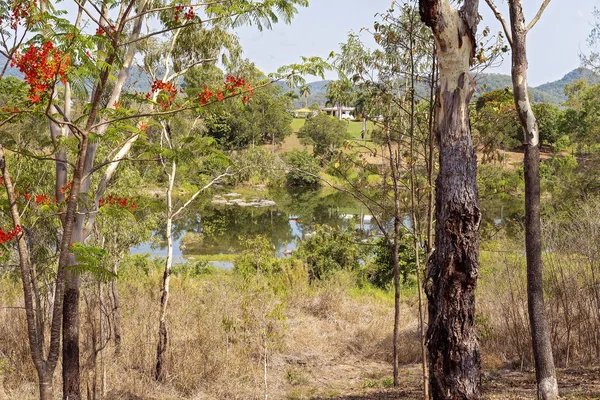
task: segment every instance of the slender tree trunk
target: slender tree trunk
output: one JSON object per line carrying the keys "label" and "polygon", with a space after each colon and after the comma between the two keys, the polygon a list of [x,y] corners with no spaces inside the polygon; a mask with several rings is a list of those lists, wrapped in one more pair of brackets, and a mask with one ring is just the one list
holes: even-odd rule
{"label": "slender tree trunk", "polygon": [[[118,357],[121,353],[122,331],[121,324],[120,303],[120,299],[118,289],[117,282],[113,280],[110,283],[110,291],[112,296],[113,302],[112,316],[113,320],[113,328],[115,349],[114,355]],[[112,272],[117,273],[117,269],[116,264]]]}
{"label": "slender tree trunk", "polygon": [[[399,239],[396,233],[392,247],[393,272],[394,288],[394,316],[393,339],[393,378],[394,386],[399,386],[399,361],[398,346],[399,332],[400,310],[400,294],[399,261]],[[396,230],[397,219],[395,217],[394,228]]]}
{"label": "slender tree trunk", "polygon": [[[429,373],[427,361],[427,353],[425,337],[425,321],[423,307],[422,279],[421,278],[420,248],[419,239],[420,235],[417,215],[418,211],[418,204],[415,185],[416,177],[415,136],[415,81],[414,42],[413,31],[414,27],[411,23],[410,36],[410,49],[411,53],[410,62],[411,73],[410,78],[410,96],[411,100],[410,107],[409,123],[410,139],[410,180],[411,216],[413,239],[413,247],[415,254],[415,263],[418,291],[418,300],[419,330],[422,361],[423,391],[423,396],[425,400],[429,400]],[[411,15],[411,22],[413,17]]]}
{"label": "slender tree trunk", "polygon": [[454,9],[449,0],[419,0],[421,19],[432,29],[437,47],[440,73],[439,106],[437,113],[440,170],[436,183],[436,222],[435,249],[429,261],[426,289],[428,300],[429,319],[428,340],[431,392],[434,399],[480,399],[481,374],[479,344],[475,329],[475,294],[479,265],[479,235],[480,215],[476,175],[477,163],[470,130],[468,105],[473,91],[470,75],[470,62],[475,53],[475,35],[479,18],[477,0],[465,0],[460,10]]}
{"label": "slender tree trunk", "polygon": [[393,343],[393,378],[394,386],[399,386],[399,361],[398,346],[400,313],[400,295],[399,246],[401,221],[400,208],[400,197],[398,179],[398,166],[396,162],[397,153],[394,153],[390,133],[390,121],[386,122],[386,138],[389,155],[390,172],[391,176],[394,194],[394,220],[392,241],[389,245],[392,252],[392,261],[394,288],[394,312]]}
{"label": "slender tree trunk", "polygon": [[364,115],[362,119],[363,120],[361,138],[362,140],[366,140],[365,139],[367,132],[367,119]]}
{"label": "slender tree trunk", "polygon": [[538,394],[538,398],[544,400],[553,400],[558,398],[558,388],[550,338],[545,312],[543,281],[542,242],[540,206],[540,182],[539,167],[540,163],[539,136],[539,129],[537,121],[531,107],[527,91],[527,56],[526,39],[528,30],[525,25],[525,20],[520,0],[509,0],[509,6],[512,40],[512,78],[515,103],[523,130],[525,147],[524,164],[525,198],[525,233],[527,268],[528,307],[532,338],[533,352],[536,370],[536,378]]}
{"label": "slender tree trunk", "polygon": [[155,375],[155,379],[159,381],[163,381],[166,375],[165,366],[165,355],[168,343],[168,335],[166,325],[166,314],[169,295],[169,286],[171,273],[173,252],[172,223],[173,214],[172,201],[172,194],[177,166],[174,160],[172,163],[167,190],[167,224],[166,228],[167,248],[167,256],[163,278],[162,293],[160,307],[159,332],[159,338],[157,348]]}

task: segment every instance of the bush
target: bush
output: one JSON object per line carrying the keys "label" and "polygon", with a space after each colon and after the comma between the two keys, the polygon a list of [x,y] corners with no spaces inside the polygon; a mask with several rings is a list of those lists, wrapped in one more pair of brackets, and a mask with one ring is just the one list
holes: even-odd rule
{"label": "bush", "polygon": [[478,184],[481,198],[491,197],[506,198],[512,198],[514,194],[524,189],[523,174],[523,169],[512,170],[491,164],[483,164],[478,167]]}
{"label": "bush", "polygon": [[298,137],[303,145],[313,145],[313,149],[314,155],[322,158],[326,160],[330,159],[343,145],[346,140],[350,138],[348,131],[348,123],[322,113],[320,113],[315,116],[308,119],[305,124],[298,132]]}
{"label": "bush", "polygon": [[[374,263],[370,266],[367,272],[367,280],[376,287],[383,289],[387,289],[393,284],[393,264],[392,251],[387,240],[382,237],[376,243]],[[410,276],[414,275],[416,271],[415,255],[411,236],[403,236],[400,243],[399,250],[399,270],[402,284],[409,283]],[[424,260],[424,254],[420,252],[421,260]]]}
{"label": "bush", "polygon": [[243,241],[245,249],[236,259],[234,263],[235,270],[246,277],[259,274],[263,274],[270,275],[278,269],[279,264],[277,263],[276,250],[267,237],[263,235],[259,235]]}
{"label": "bush", "polygon": [[293,150],[285,155],[285,162],[289,165],[290,169],[286,177],[288,186],[318,186],[320,183],[318,176],[320,172],[319,162],[305,150],[301,151],[297,150]]}
{"label": "bush", "polygon": [[235,185],[245,183],[254,184],[271,184],[276,185],[284,179],[283,173],[284,165],[272,152],[262,147],[259,146],[236,153],[232,158],[233,163],[241,172],[226,181],[227,184]]}
{"label": "bush", "polygon": [[366,249],[358,243],[358,239],[348,232],[339,229],[326,226],[318,226],[316,232],[312,235],[306,238],[301,242],[297,253],[304,261],[307,267],[310,280],[319,280],[328,278],[337,271],[344,270],[356,271],[360,268],[361,262],[365,257]]}

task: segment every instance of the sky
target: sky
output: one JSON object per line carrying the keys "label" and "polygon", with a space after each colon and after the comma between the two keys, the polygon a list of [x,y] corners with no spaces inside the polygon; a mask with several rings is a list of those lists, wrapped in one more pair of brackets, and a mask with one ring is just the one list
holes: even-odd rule
{"label": "sky", "polygon": [[[339,44],[345,41],[350,31],[358,32],[363,27],[372,27],[375,14],[384,12],[391,4],[392,0],[309,0],[310,4],[309,8],[300,8],[299,12],[290,25],[276,24],[271,31],[259,32],[254,26],[238,28],[237,32],[247,58],[256,63],[257,67],[266,73],[277,71],[278,66],[299,62],[301,56],[320,56],[326,59],[330,52],[339,50]],[[592,28],[594,6],[600,8],[600,0],[552,0],[540,20],[528,35],[528,52],[529,66],[528,77],[530,86],[535,86],[560,79],[567,73],[580,66],[579,54],[587,50],[586,40]],[[483,19],[479,26],[479,32],[488,25],[493,33],[502,29],[484,0],[480,0],[480,13]],[[523,0],[523,6],[527,22],[536,14],[543,0]],[[507,56],[501,66],[487,72],[510,74],[510,55]],[[507,0],[495,0],[496,4],[508,20]],[[335,73],[329,73],[326,77],[331,80],[336,78]]]}

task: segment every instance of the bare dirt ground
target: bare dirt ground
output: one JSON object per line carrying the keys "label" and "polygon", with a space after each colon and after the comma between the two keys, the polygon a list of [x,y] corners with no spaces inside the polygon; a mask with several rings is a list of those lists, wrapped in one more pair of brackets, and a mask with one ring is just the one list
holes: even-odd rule
{"label": "bare dirt ground", "polygon": [[[535,399],[535,377],[532,371],[527,372],[504,370],[500,371],[485,371],[483,378],[483,398],[491,400],[516,400]],[[384,388],[380,387],[357,389],[353,392],[349,391],[336,396],[323,396],[309,397],[313,400],[335,399],[342,400],[362,400],[421,399],[422,394],[420,386],[420,364],[402,366],[400,372],[400,388]],[[600,399],[600,368],[594,369],[570,369],[558,371],[561,398],[565,399],[582,400]],[[380,366],[390,369],[385,363]]]}

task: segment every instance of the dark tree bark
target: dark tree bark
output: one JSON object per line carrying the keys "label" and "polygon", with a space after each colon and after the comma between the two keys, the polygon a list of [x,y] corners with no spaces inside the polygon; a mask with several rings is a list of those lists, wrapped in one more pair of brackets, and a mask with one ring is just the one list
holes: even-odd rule
{"label": "dark tree bark", "polygon": [[[80,279],[79,274],[66,271],[66,286],[64,298],[63,317],[63,400],[81,400],[81,393],[80,386],[81,382],[79,339],[79,313]],[[77,213],[74,219],[72,241],[83,243],[89,235],[95,219],[90,217],[87,225],[86,220],[89,216],[88,212],[92,209],[97,207],[97,202],[102,193],[90,194],[91,176],[94,166],[98,144],[94,142],[87,145],[87,151],[84,156],[84,165],[80,171],[82,179],[80,190],[82,200]],[[133,44],[127,48],[124,61],[108,101],[107,108],[113,108],[120,98],[122,89],[127,79],[137,47]],[[91,108],[86,124],[85,131],[90,132],[97,119],[101,104],[101,97],[106,91],[109,71],[107,67],[101,74],[92,95]],[[139,35],[144,22],[144,18],[137,18],[130,36],[132,40],[136,39]],[[116,52],[111,52],[105,61],[106,65],[112,65],[117,57]],[[137,3],[137,12],[141,13],[146,7],[148,1],[144,0]],[[93,132],[98,135],[104,135],[108,125],[102,125]],[[76,261],[74,256],[69,255],[69,265],[73,265]],[[108,6],[102,9],[104,16],[108,14]],[[129,7],[125,12],[124,19],[133,8]],[[103,192],[107,186],[102,186],[97,192]]]}
{"label": "dark tree bark", "polygon": [[528,30],[525,25],[525,20],[520,0],[509,0],[510,21],[512,38],[512,78],[515,103],[523,130],[525,150],[524,161],[525,201],[525,233],[527,268],[528,309],[531,328],[533,352],[535,364],[538,399],[553,400],[558,398],[558,388],[549,331],[545,313],[543,282],[542,242],[540,203],[540,180],[539,167],[540,163],[539,134],[539,127],[529,101],[527,89],[527,54],[526,39]]}
{"label": "dark tree bark", "polygon": [[434,399],[479,399],[481,381],[479,344],[475,329],[475,290],[477,282],[479,265],[479,233],[480,215],[476,177],[477,163],[470,130],[468,107],[473,90],[472,80],[470,76],[470,63],[475,53],[475,35],[478,22],[478,0],[465,0],[460,10],[454,9],[448,0],[419,0],[421,19],[432,29],[436,43],[440,75],[440,83],[437,110],[437,126],[440,170],[436,183],[436,220],[435,249],[429,260],[426,288],[429,314],[428,343],[430,371],[431,394]]}

